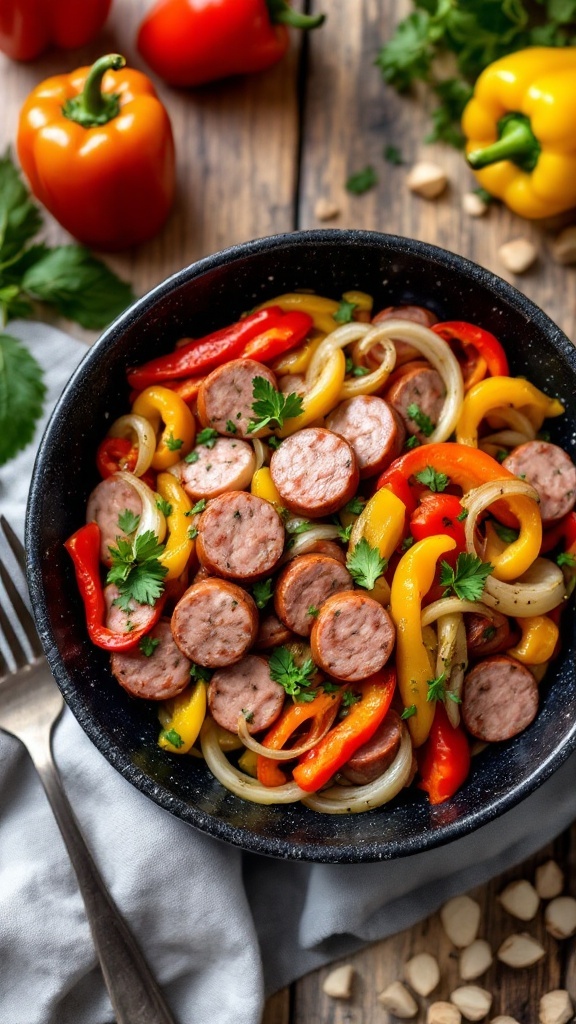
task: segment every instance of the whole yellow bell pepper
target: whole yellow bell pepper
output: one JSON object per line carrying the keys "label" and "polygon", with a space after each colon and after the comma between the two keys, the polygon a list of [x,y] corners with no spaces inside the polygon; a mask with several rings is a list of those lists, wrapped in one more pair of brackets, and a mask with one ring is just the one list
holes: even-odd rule
{"label": "whole yellow bell pepper", "polygon": [[429,683],[433,677],[428,650],[424,641],[421,622],[421,600],[433,584],[437,561],[440,556],[456,548],[456,543],[451,537],[434,535],[417,542],[403,555],[394,574],[391,589],[390,613],[396,627],[396,661],[398,688],[406,709],[414,706],[415,711],[407,720],[414,747],[419,747],[427,740],[434,718],[435,702],[427,700]]}
{"label": "whole yellow bell pepper", "polygon": [[168,539],[160,559],[161,564],[168,568],[165,580],[176,579],[182,574],[194,549],[195,541],[189,537],[190,519],[188,515],[192,507],[188,496],[178,481],[171,473],[163,472],[158,475],[157,482],[157,491],[161,498],[171,506],[171,512],[166,516],[168,531]]}
{"label": "whole yellow bell pepper", "polygon": [[[204,682],[199,681],[163,706],[160,718],[164,727],[161,732],[158,741],[160,747],[172,753],[185,754],[189,753],[198,736],[206,714],[206,686]],[[169,718],[165,713],[167,707]]]}
{"label": "whole yellow bell pepper", "polygon": [[303,399],[303,411],[298,416],[287,419],[283,428],[274,432],[277,436],[284,438],[309,425],[328,414],[338,403],[340,394],[345,376],[345,357],[342,349],[334,349],[330,354],[319,375],[306,393]]}
{"label": "whole yellow bell pepper", "polygon": [[525,410],[536,430],[540,429],[544,419],[559,416],[564,412],[564,407],[560,401],[550,398],[525,379],[504,376],[487,378],[471,388],[465,396],[456,428],[457,443],[477,448],[478,442],[478,429],[481,421],[492,411],[506,406]]}
{"label": "whole yellow bell pepper", "polygon": [[558,640],[559,630],[557,625],[546,615],[518,618],[516,621],[522,633],[521,639],[515,647],[509,649],[506,653],[527,665],[538,665],[548,662],[553,655]]}
{"label": "whole yellow bell pepper", "polygon": [[178,394],[170,389],[156,384],[144,390],[137,397],[131,410],[136,414],[145,417],[152,425],[157,435],[162,421],[164,425],[151,465],[156,470],[166,469],[180,461],[191,450],[195,437],[196,430],[194,417],[188,406]]}
{"label": "whole yellow bell pepper", "polygon": [[576,47],[557,48],[533,47],[503,57],[484,70],[477,80],[473,96],[463,112],[462,127],[467,140],[467,159],[481,186],[521,216],[532,219],[555,215],[576,206]]}

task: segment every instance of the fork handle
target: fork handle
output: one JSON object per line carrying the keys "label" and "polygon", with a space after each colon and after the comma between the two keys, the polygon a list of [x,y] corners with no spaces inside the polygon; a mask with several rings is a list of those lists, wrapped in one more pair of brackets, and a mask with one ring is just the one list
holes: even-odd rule
{"label": "fork handle", "polygon": [[77,877],[98,958],[118,1024],[175,1024],[174,1019],[154,978],[136,942],[107,889],[91,856],[64,791],[54,762],[49,741],[45,742],[26,744],[39,775],[62,835]]}

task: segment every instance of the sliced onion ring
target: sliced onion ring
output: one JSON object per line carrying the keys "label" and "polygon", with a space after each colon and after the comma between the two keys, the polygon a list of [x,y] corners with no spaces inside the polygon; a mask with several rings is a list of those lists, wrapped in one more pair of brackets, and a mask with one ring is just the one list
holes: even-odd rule
{"label": "sliced onion ring", "polygon": [[461,614],[455,613],[445,614],[438,619],[438,645],[436,659],[436,676],[438,677],[444,672],[449,676],[454,658],[457,631],[462,619]]}
{"label": "sliced onion ring", "polygon": [[286,551],[279,564],[283,564],[297,556],[305,553],[311,550],[319,540],[336,539],[339,535],[339,529],[335,525],[325,524],[320,524],[301,534],[297,535],[294,539],[294,543],[291,548]]}
{"label": "sliced onion ring", "polygon": [[372,326],[362,323],[354,322],[338,328],[324,338],[314,353],[306,372],[306,384],[308,391],[318,379],[328,359],[335,349],[341,349],[361,339],[370,332]]}
{"label": "sliced onion ring", "polygon": [[355,344],[353,350],[354,358],[361,366],[368,354],[377,344],[381,346],[382,357],[377,368],[361,377],[345,379],[340,395],[341,401],[360,395],[373,394],[383,388],[396,364],[396,349],[393,342],[383,334],[381,325],[375,325]]}
{"label": "sliced onion ring", "polygon": [[468,655],[466,631],[462,615],[456,633],[456,640],[453,655],[453,662],[446,693],[454,695],[447,697],[445,704],[448,720],[455,729],[460,723],[460,704],[465,674],[468,666]]}
{"label": "sliced onion ring", "polygon": [[202,727],[200,738],[202,753],[207,764],[212,773],[224,787],[240,798],[256,803],[267,805],[285,803],[294,803],[309,795],[293,782],[277,787],[265,787],[255,779],[243,773],[230,764],[218,743],[213,720],[207,717]]}
{"label": "sliced onion ring", "polygon": [[[462,505],[468,510],[465,526],[466,547],[469,553],[476,554],[476,527],[479,515],[497,501],[511,497],[518,496],[529,498],[538,504],[539,498],[537,492],[528,483],[517,478],[489,481],[470,491],[461,498]],[[507,561],[513,557],[516,563],[520,560],[525,543],[525,537],[521,532],[518,539],[507,546],[503,559]],[[509,568],[497,565],[493,575],[497,578],[508,578]],[[523,570],[526,571],[531,563],[524,558]],[[509,508],[514,514],[514,501],[508,501]]]}
{"label": "sliced onion ring", "polygon": [[242,714],[238,719],[238,734],[244,745],[255,753],[276,761],[288,761],[293,760],[310,750],[320,742],[331,728],[338,709],[338,704],[335,705],[333,717],[327,719],[322,729],[312,729],[309,738],[300,746],[288,749],[276,749],[267,747],[260,743],[249,733],[246,720]]}
{"label": "sliced onion ring", "polygon": [[306,794],[303,803],[311,809],[321,813],[343,814],[367,811],[389,802],[403,789],[410,777],[412,770],[412,744],[406,728],[403,724],[400,747],[394,761],[380,777],[365,785],[355,786],[334,786],[317,794]]}
{"label": "sliced onion ring", "polygon": [[529,436],[519,431],[510,429],[504,429],[495,433],[484,436],[480,439],[479,447],[483,447],[486,444],[502,447],[514,448],[532,439]]}
{"label": "sliced onion ring", "polygon": [[492,610],[482,603],[465,601],[457,597],[446,597],[438,600],[432,603],[423,609],[421,619],[422,626],[430,625],[436,621],[442,616],[455,613],[475,613],[493,619],[493,614]]}
{"label": "sliced onion ring", "polygon": [[137,460],[133,472],[136,477],[141,477],[151,465],[157,442],[155,433],[151,423],[145,417],[131,413],[120,417],[112,424],[108,432],[108,436],[128,439],[133,442],[136,437],[137,449]]}
{"label": "sliced onion ring", "polygon": [[121,471],[114,475],[121,479],[136,491],[141,500],[142,506],[139,524],[134,537],[138,537],[148,531],[152,532],[161,544],[166,534],[166,520],[157,507],[155,493],[140,478],[129,472]]}
{"label": "sliced onion ring", "polygon": [[483,596],[484,602],[505,615],[519,617],[543,615],[559,605],[567,598],[565,583],[562,571],[556,564],[545,558],[537,558],[530,568],[514,583],[506,583],[491,577],[487,579]]}
{"label": "sliced onion ring", "polygon": [[262,441],[257,438],[253,438],[252,443],[254,448],[255,458],[255,463],[254,472],[257,472],[265,464],[269,450],[263,443]]}
{"label": "sliced onion ring", "polygon": [[498,425],[502,422],[512,429],[524,435],[526,440],[534,440],[536,436],[536,430],[530,418],[519,410],[509,406],[492,408],[487,416],[487,420],[490,425]]}

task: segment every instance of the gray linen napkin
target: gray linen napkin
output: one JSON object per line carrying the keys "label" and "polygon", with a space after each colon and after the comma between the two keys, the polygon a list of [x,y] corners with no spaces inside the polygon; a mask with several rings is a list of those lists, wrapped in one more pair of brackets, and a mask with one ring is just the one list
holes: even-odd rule
{"label": "gray linen napkin", "polygon": [[[524,803],[475,833],[448,846],[398,861],[372,865],[334,866],[287,863],[241,853],[194,830],[148,800],[115,771],[88,740],[68,710],[56,729],[54,750],[64,786],[105,880],[163,987],[178,1024],[259,1024],[264,995],[334,958],[407,927],[434,911],[447,898],[481,883],[533,853],[569,825],[576,816],[576,755]],[[17,741],[0,733],[0,1024],[110,1024],[113,1015],[98,969],[73,872],[34,769]],[[11,323],[9,332],[25,340],[46,370],[49,392],[46,415],[85,350],[79,342],[41,324]],[[36,443],[0,471],[0,508],[22,535],[25,503]]]}

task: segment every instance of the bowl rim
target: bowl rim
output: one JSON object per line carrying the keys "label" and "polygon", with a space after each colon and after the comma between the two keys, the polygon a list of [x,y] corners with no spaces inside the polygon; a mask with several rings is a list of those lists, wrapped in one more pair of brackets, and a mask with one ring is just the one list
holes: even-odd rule
{"label": "bowl rim", "polygon": [[430,243],[402,236],[361,229],[332,228],[284,232],[232,245],[179,269],[136,300],[111,323],[88,350],[69,379],[52,412],[36,455],[26,511],[25,538],[27,573],[32,606],[39,634],[51,670],[69,707],[85,733],[114,768],[154,802],[203,832],[247,851],[277,858],[341,864],[371,862],[408,856],[444,845],[473,832],[518,804],[547,780],[564,762],[576,748],[576,721],[563,743],[509,791],[497,797],[487,796],[486,804],[442,825],[440,829],[421,833],[415,842],[389,839],[365,843],[333,846],[315,842],[301,842],[296,846],[288,840],[266,837],[212,815],[186,802],[140,768],[128,757],[119,744],[103,744],[98,721],[85,705],[62,660],[51,628],[41,568],[42,555],[36,530],[43,491],[41,466],[54,441],[57,423],[68,407],[75,384],[108,349],[112,348],[125,329],[183,284],[202,277],[207,272],[233,264],[236,260],[287,247],[329,247],[334,244],[355,246],[378,245],[434,262],[444,269],[448,268],[494,291],[496,301],[500,297],[549,337],[554,348],[576,369],[576,350],[565,334],[543,310],[508,282],[469,259]]}

